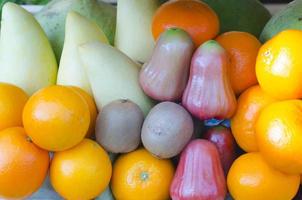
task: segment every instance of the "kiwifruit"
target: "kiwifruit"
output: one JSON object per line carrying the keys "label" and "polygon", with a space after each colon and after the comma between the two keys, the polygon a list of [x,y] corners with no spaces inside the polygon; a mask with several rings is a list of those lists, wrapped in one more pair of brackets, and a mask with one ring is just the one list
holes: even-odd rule
{"label": "kiwifruit", "polygon": [[162,102],[153,107],[150,112],[147,116],[144,122],[142,129],[142,136],[141,134],[143,144],[146,149],[156,156],[160,158],[170,158],[180,153],[181,151],[192,137],[193,132],[194,128],[193,121],[191,115],[181,106],[175,103],[171,102]]}
{"label": "kiwifruit", "polygon": [[96,123],[96,139],[98,143],[104,147],[107,151],[115,153],[126,153],[132,151],[136,149],[140,143],[140,137],[141,129],[144,118],[143,112],[141,110],[138,105],[129,100],[125,99],[121,99],[112,102],[103,107],[102,111],[98,115]]}

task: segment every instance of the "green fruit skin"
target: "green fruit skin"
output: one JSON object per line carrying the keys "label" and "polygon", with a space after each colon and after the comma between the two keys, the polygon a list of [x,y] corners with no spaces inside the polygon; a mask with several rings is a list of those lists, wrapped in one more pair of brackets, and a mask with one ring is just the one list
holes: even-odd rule
{"label": "green fruit skin", "polygon": [[220,33],[231,31],[242,31],[250,33],[258,38],[263,28],[267,22],[271,17],[270,12],[257,0],[202,0],[206,3],[215,11],[219,18],[220,22]]}
{"label": "green fruit skin", "polygon": [[266,25],[263,30],[260,36],[260,40],[261,42],[265,42],[270,39],[275,35],[280,32],[287,29],[293,29],[302,30],[302,0],[295,0],[287,5],[287,7],[282,10],[271,18]]}
{"label": "green fruit skin", "polygon": [[76,11],[80,14],[97,23],[104,32],[108,39],[111,45],[113,44],[115,35],[116,17],[116,8],[112,5],[105,3],[101,1],[93,0],[52,0],[39,12],[35,16],[38,21],[41,25],[48,37],[51,43],[51,44],[56,56],[58,62],[62,52],[64,42],[65,30],[65,20],[68,13],[70,10]]}
{"label": "green fruit skin", "polygon": [[10,2],[18,4],[19,2],[19,0],[0,0],[0,19],[2,16],[2,9],[4,4],[8,2]]}

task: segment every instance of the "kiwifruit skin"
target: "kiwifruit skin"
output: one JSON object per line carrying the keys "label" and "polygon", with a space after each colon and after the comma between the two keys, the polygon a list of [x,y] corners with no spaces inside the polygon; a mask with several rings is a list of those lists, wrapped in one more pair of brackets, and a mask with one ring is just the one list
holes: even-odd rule
{"label": "kiwifruit skin", "polygon": [[138,105],[129,100],[117,100],[110,103],[103,107],[102,111],[99,114],[96,121],[96,141],[109,152],[116,153],[126,153],[134,150],[138,147],[140,143],[140,139],[141,129],[143,123],[144,117],[143,113]]}
{"label": "kiwifruit skin", "polygon": [[181,106],[175,103],[171,102],[163,102],[153,107],[147,116],[144,122],[141,135],[143,144],[146,149],[156,156],[160,158],[170,158],[179,154],[192,137],[194,129],[193,121],[191,115]]}

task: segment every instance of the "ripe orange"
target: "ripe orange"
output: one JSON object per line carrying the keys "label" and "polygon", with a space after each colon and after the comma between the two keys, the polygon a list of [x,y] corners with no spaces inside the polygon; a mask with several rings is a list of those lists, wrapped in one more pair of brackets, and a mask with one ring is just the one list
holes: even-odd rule
{"label": "ripe orange", "polygon": [[109,183],[111,177],[112,169],[110,160],[108,155],[101,146],[92,140],[88,139],[84,139],[81,143],[72,148],[65,151],[55,153],[51,164],[50,171],[50,177],[51,183],[54,188],[60,195],[66,199],[73,199],[86,200],[93,199],[105,190]]}
{"label": "ripe orange", "polygon": [[241,94],[238,100],[237,109],[235,114],[231,120],[231,126],[232,132],[237,143],[243,150],[247,152],[251,152],[258,151],[258,147],[256,139],[255,128],[255,124],[261,110],[266,106],[276,101],[277,100],[267,94],[261,89],[259,85],[255,86],[252,86]]}
{"label": "ripe orange", "polygon": [[26,93],[21,89],[16,86],[10,84],[4,83],[0,83],[0,130],[2,130],[11,127],[18,126],[22,126],[22,112],[25,104],[28,99],[28,97]]}
{"label": "ripe orange", "polygon": [[35,144],[36,144],[42,148],[52,151],[61,151],[72,147],[80,142],[86,136],[90,121],[90,115],[88,106],[84,99],[79,94],[69,87],[61,86],[51,86],[42,89],[30,97],[24,108],[23,117],[23,123],[26,131]]}
{"label": "ripe orange", "polygon": [[112,191],[116,199],[131,200],[139,200],[143,199],[156,200],[160,200],[169,199],[169,189],[174,173],[174,169],[171,160],[162,160],[152,156],[149,152],[144,149],[140,149],[126,154],[121,155],[116,161],[114,165],[112,181],[111,185]]}
{"label": "ripe orange", "polygon": [[255,69],[256,60],[259,48],[261,47],[261,44],[256,37],[249,33],[245,32],[232,31],[224,33],[216,38],[216,39],[227,51],[230,57],[231,64],[229,70],[228,70],[231,83],[233,89],[236,95],[238,95],[245,90],[251,86],[257,84],[257,81]]}
{"label": "ripe orange", "polygon": [[302,100],[288,100],[286,101],[277,102],[269,105],[263,109],[258,118],[256,124],[256,136],[260,153],[261,153],[268,163],[275,168],[286,173],[297,174],[302,174],[302,105]]}
{"label": "ripe orange", "polygon": [[30,140],[26,134],[23,128],[19,127],[13,127],[1,131],[0,134],[0,199],[25,199],[38,189],[42,184],[47,174],[49,163],[49,156],[47,151],[41,149],[34,144]]}
{"label": "ripe orange", "polygon": [[152,32],[155,39],[157,39],[162,32],[169,28],[173,28],[177,27],[182,29],[188,32],[194,41],[196,48],[204,42],[215,37],[219,31],[219,21],[218,17],[214,11],[206,4],[201,1],[197,0],[175,0],[173,1],[169,1],[161,5],[155,13],[153,18],[152,27]]}
{"label": "ripe orange", "polygon": [[299,188],[300,183],[300,179],[299,175],[289,175],[281,172],[268,165],[262,157],[260,153],[247,153],[237,158],[231,167],[227,177],[227,182],[230,193],[234,199],[243,200],[289,200],[293,199]]}
{"label": "ripe orange", "polygon": [[90,123],[89,128],[86,135],[87,138],[93,138],[94,136],[95,130],[95,126],[97,115],[97,108],[94,100],[92,96],[82,89],[78,87],[73,86],[69,86],[81,95],[85,100],[88,105],[90,113]]}
{"label": "ripe orange", "polygon": [[272,96],[276,98],[284,100],[289,99],[293,99],[302,98],[302,66],[301,48],[302,38],[302,31],[298,30],[286,30],[281,32],[267,42],[260,48],[256,64],[256,74],[260,85],[263,90]]}

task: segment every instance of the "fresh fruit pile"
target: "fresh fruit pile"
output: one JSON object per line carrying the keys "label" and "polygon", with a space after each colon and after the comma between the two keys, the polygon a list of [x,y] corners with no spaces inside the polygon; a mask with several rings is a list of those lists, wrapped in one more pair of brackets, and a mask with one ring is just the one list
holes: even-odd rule
{"label": "fresh fruit pile", "polygon": [[[296,0],[269,21],[270,13],[256,0],[229,1],[221,0],[174,0],[168,1],[146,0],[120,0],[116,7],[98,0],[52,0],[35,16],[10,1],[3,6],[0,41],[0,199],[32,199],[105,200],[222,200],[226,199],[247,200],[284,200],[301,199],[300,178],[302,171],[302,90],[302,26],[292,21],[301,21],[300,15],[291,16],[302,10],[302,0]],[[288,19],[288,26],[284,24],[284,18]]]}

